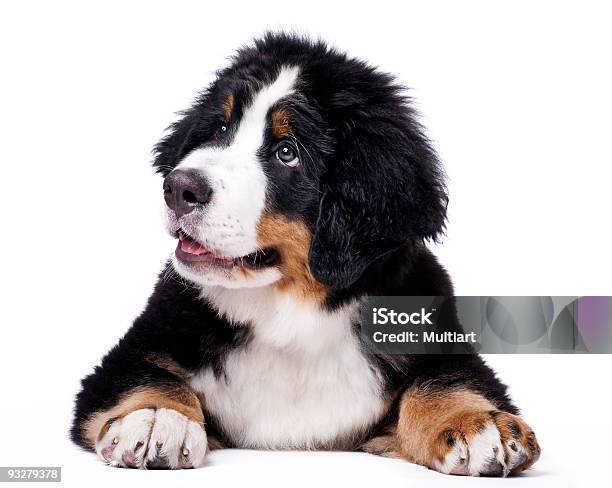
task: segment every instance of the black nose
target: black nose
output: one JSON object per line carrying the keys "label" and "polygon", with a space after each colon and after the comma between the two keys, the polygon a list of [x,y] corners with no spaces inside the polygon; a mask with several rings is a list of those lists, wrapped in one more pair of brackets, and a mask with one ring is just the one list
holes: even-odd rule
{"label": "black nose", "polygon": [[165,179],[163,185],[165,203],[175,212],[177,218],[190,212],[196,208],[205,206],[209,201],[212,195],[212,189],[204,177],[194,170],[173,170]]}

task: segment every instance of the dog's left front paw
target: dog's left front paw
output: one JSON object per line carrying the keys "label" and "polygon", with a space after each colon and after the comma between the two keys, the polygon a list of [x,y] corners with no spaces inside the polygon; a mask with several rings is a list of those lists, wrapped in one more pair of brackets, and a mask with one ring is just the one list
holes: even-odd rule
{"label": "dog's left front paw", "polygon": [[540,455],[540,448],[532,429],[519,417],[506,412],[498,411],[487,412],[478,411],[474,412],[463,412],[450,419],[448,426],[437,435],[431,447],[436,452],[433,463],[436,470],[448,474],[478,476],[500,476],[515,475],[528,468],[537,461]]}

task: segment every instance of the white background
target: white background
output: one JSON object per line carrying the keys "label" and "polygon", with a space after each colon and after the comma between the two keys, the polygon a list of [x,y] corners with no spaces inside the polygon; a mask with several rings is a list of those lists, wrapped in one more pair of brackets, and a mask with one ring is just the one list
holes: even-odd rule
{"label": "white background", "polygon": [[84,3],[13,1],[0,6],[0,95],[2,252],[0,367],[0,465],[62,465],[65,484],[178,486],[243,485],[375,485],[401,482],[401,486],[474,485],[552,486],[587,485],[587,477],[602,486],[609,470],[611,356],[498,356],[486,358],[497,370],[539,436],[544,456],[529,475],[510,480],[477,480],[443,476],[403,462],[350,453],[274,453],[230,450],[213,454],[206,469],[183,472],[140,472],[107,468],[69,443],[67,436],[73,398],[80,379],[118,339],[141,310],[173,242],[164,235],[160,221],[161,181],[149,168],[150,149],[178,110],[185,107],[237,47],[268,28],[283,28],[316,35],[395,74],[409,87],[448,171],[450,198],[448,234],[436,251],[453,276],[458,295],[611,295],[610,183],[612,179],[611,123],[610,14],[601,2],[447,2],[257,2]]}

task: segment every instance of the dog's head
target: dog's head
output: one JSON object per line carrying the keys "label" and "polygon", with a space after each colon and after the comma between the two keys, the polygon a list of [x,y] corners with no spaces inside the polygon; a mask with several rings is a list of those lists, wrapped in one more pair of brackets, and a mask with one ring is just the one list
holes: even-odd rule
{"label": "dog's head", "polygon": [[446,192],[437,159],[400,88],[388,75],[319,43],[287,35],[269,35],[238,52],[233,61],[169,130],[168,134],[156,147],[155,167],[163,174],[168,230],[179,240],[174,260],[176,271],[198,284],[232,288],[271,285],[290,288],[306,295],[321,296],[328,290],[346,289],[359,278],[370,265],[404,244],[435,237],[443,228],[446,209]]}

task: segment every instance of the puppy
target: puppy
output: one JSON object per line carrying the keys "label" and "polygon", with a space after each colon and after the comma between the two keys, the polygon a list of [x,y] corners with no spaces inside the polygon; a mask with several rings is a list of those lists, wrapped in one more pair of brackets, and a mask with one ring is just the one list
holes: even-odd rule
{"label": "puppy", "polygon": [[532,431],[519,416],[502,383],[477,355],[383,355],[371,353],[359,335],[360,308],[366,295],[452,296],[450,277],[423,243],[438,236],[444,228],[447,199],[440,163],[400,86],[389,75],[318,42],[283,34],[269,34],[240,51],[155,147],[154,166],[163,176],[167,231],[177,239],[176,251],[159,280],[144,312],[83,384],[76,401],[72,440],[115,467],[179,469],[202,466],[208,449],[226,447],[273,449],[333,449],[358,450],[398,457],[447,474],[504,476],[521,472],[538,460],[540,449]]}

